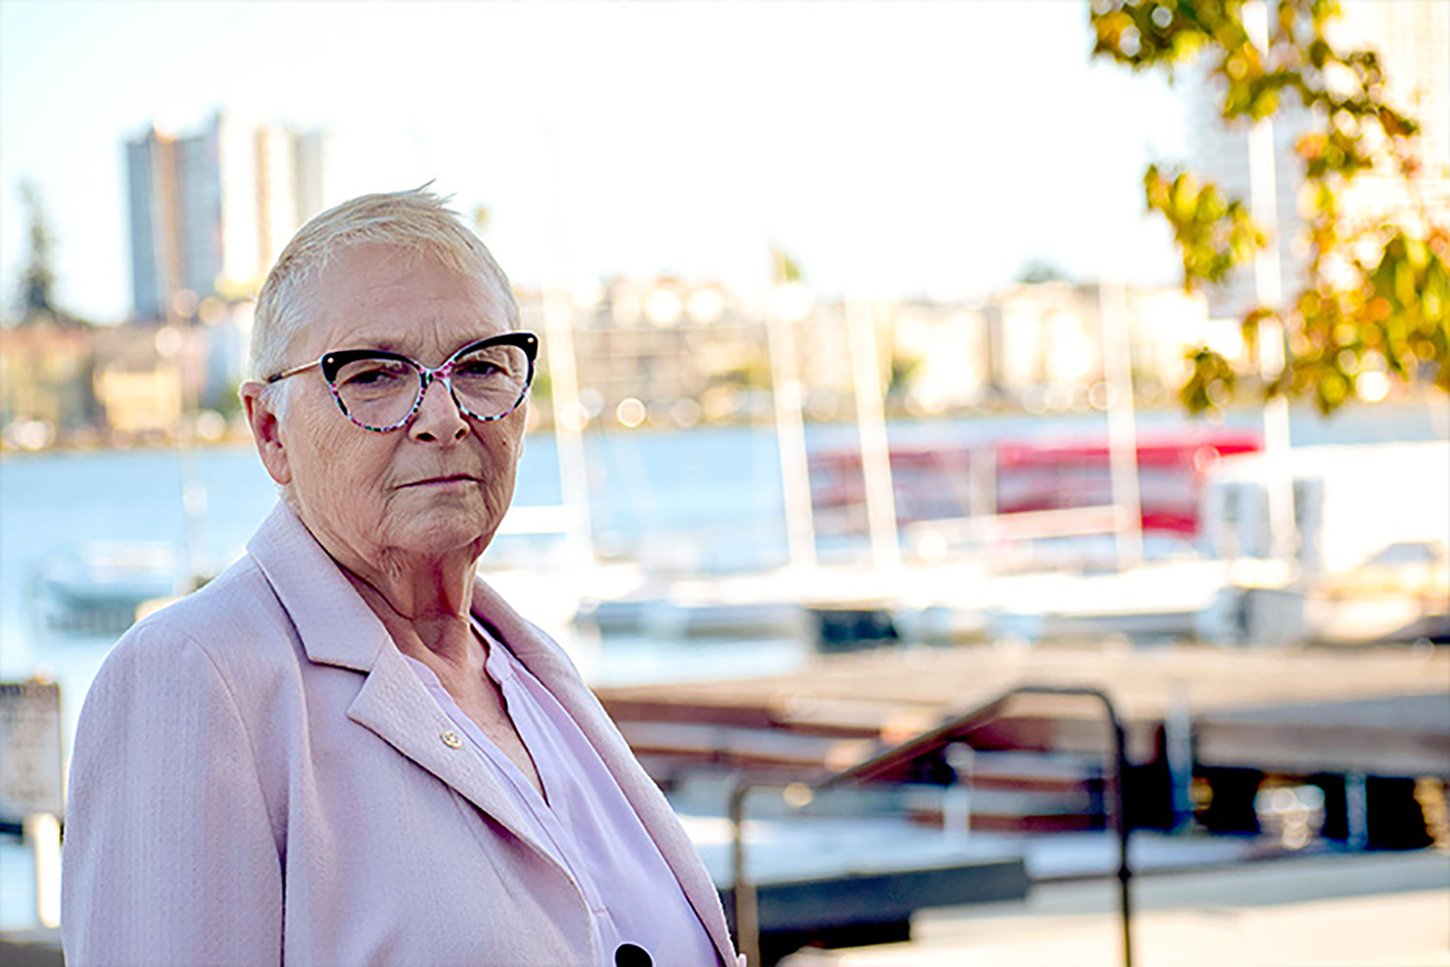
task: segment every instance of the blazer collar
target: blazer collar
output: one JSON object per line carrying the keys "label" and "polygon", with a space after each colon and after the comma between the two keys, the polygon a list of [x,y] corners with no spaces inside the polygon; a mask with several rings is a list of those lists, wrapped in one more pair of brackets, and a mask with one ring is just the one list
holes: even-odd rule
{"label": "blazer collar", "polygon": [[365,672],[371,669],[381,651],[394,647],[383,625],[366,605],[336,564],[287,504],[281,501],[248,543],[247,552],[256,561],[274,589],[294,625],[307,656],[311,661]]}

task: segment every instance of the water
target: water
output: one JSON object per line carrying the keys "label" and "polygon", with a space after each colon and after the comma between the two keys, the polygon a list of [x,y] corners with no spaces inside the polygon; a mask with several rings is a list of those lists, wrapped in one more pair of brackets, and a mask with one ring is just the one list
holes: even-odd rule
{"label": "water", "polygon": [[[7,456],[0,464],[0,678],[23,677],[43,663],[62,677],[75,658],[106,648],[110,641],[40,633],[27,590],[38,568],[97,542],[159,542],[184,555],[188,534],[182,499],[184,478],[199,482],[207,506],[192,536],[193,556],[204,569],[218,570],[235,557],[275,503],[275,490],[250,446],[192,451],[148,450]],[[600,554],[703,570],[735,570],[782,565],[787,557],[776,438],[769,428],[731,427],[657,432],[602,431],[586,439],[593,537]],[[1355,409],[1326,422],[1307,409],[1293,413],[1294,445],[1436,439],[1445,434],[1436,417],[1450,418],[1450,410],[1437,398],[1438,413],[1425,405]],[[1055,418],[1007,417],[897,424],[889,429],[893,443],[965,442],[1098,431],[1104,426],[1100,413]],[[553,437],[537,432],[528,438],[514,498],[517,505],[552,505],[561,499]],[[549,554],[539,555],[538,538],[501,537],[484,562],[528,558],[548,567]],[[854,444],[856,431],[849,425],[809,426],[808,446],[813,449]],[[650,677],[649,646],[620,642],[631,677]],[[1190,422],[1182,413],[1145,413],[1140,422],[1146,428],[1173,428]],[[1256,413],[1232,413],[1229,425],[1255,427]],[[694,669],[673,657],[670,666],[685,674]],[[670,643],[654,642],[654,655],[664,655]],[[80,695],[70,690],[67,703],[77,705]]]}
{"label": "water", "polygon": [[[200,529],[192,531],[193,557],[206,570],[218,570],[235,558],[276,501],[274,488],[251,448],[238,446],[179,453],[169,450],[45,454],[5,458],[0,464],[0,678],[24,677],[43,664],[66,686],[67,707],[76,708],[89,678],[84,672],[109,647],[110,638],[59,637],[38,628],[28,589],[38,569],[96,542],[154,542],[173,547],[183,559],[188,535],[182,500],[184,479],[197,481],[206,498]],[[780,565],[787,557],[776,438],[768,427],[728,427],[656,432],[602,431],[586,438],[593,536],[598,553],[678,568],[725,571]],[[1294,445],[1436,439],[1444,435],[1450,412],[1438,398],[1438,412],[1424,405],[1354,409],[1326,422],[1307,409],[1293,413]],[[892,425],[892,443],[966,442],[1098,431],[1104,426],[1101,414],[1047,418],[1016,416]],[[652,678],[664,673],[651,665],[667,664],[672,674],[691,675],[697,670],[670,642],[606,641],[600,673],[611,680]],[[552,505],[561,499],[553,437],[537,432],[528,438],[514,498],[517,505]],[[484,561],[532,560],[547,568],[552,557],[537,538],[501,537]],[[849,425],[809,426],[808,447],[815,449],[854,444],[856,431]],[[1177,411],[1144,414],[1143,427],[1172,429],[1190,421]],[[733,664],[692,644],[704,672]],[[1256,413],[1232,413],[1229,425],[1255,427]]]}

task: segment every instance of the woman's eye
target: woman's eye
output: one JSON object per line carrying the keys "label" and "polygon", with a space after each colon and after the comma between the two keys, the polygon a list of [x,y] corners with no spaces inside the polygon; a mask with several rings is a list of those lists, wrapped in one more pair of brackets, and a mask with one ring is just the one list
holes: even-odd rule
{"label": "woman's eye", "polygon": [[481,360],[470,360],[464,363],[455,370],[457,374],[466,377],[477,378],[490,376],[500,371],[499,367],[491,361],[479,359]]}
{"label": "woman's eye", "polygon": [[403,379],[406,375],[401,366],[375,365],[356,366],[345,370],[339,376],[339,384],[363,387],[378,387],[390,385]]}

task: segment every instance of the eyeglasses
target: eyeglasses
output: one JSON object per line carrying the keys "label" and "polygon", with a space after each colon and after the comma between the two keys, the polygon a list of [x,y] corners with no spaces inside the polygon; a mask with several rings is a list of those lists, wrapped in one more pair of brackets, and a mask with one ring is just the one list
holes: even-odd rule
{"label": "eyeglasses", "polygon": [[525,398],[534,375],[538,338],[531,332],[509,332],[466,345],[435,369],[400,354],[377,349],[359,349],[328,352],[314,361],[281,372],[266,379],[268,385],[318,366],[341,410],[350,421],[367,430],[384,433],[408,425],[420,407],[429,383],[440,379],[463,414],[483,422],[500,420],[515,410]]}

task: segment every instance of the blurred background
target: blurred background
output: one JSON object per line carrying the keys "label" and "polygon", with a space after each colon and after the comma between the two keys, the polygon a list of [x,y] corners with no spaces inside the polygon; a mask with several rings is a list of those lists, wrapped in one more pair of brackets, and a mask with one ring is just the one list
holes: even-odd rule
{"label": "blurred background", "polygon": [[[544,339],[514,510],[481,565],[488,579],[567,648],[683,817],[760,959],[823,964],[1450,963],[1450,656],[1450,410],[1445,391],[1450,152],[1450,6],[1439,0],[1344,0],[1331,39],[1379,52],[1367,90],[1420,123],[1403,151],[1384,116],[1346,96],[1329,113],[1263,98],[1257,56],[1187,59],[1186,23],[1275,24],[1276,64],[1311,75],[1308,27],[1322,5],[1135,2],[872,4],[55,3],[3,0],[0,18],[0,673],[0,921],[14,955],[53,948],[53,852],[70,739],[91,676],[126,626],[225,569],[276,501],[238,412],[255,292],[285,241],[313,214],[360,193],[433,185],[474,226],[511,276],[526,325]],[[1233,212],[1196,188],[1209,181],[1246,200],[1268,245],[1240,247],[1213,285],[1192,284],[1193,222]],[[1338,246],[1368,279],[1363,313],[1324,327],[1299,290],[1317,293]],[[1326,235],[1325,187],[1374,238]],[[1156,201],[1149,169],[1196,173]],[[1221,117],[1241,82],[1255,99],[1239,123]],[[1352,189],[1342,172],[1369,157]]]}

